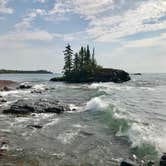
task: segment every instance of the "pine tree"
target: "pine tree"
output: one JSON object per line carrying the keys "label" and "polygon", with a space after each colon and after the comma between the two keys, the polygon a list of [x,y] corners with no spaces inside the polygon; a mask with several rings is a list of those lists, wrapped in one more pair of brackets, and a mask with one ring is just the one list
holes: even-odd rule
{"label": "pine tree", "polygon": [[91,64],[92,62],[92,68],[95,69],[97,65],[95,58],[95,48],[93,48],[92,58],[91,62],[92,60]]}
{"label": "pine tree", "polygon": [[73,50],[72,50],[70,45],[69,44],[65,47],[67,48],[63,51],[64,55],[64,59],[65,63],[64,68],[64,75],[66,79],[69,79],[71,77],[73,65],[72,62]]}
{"label": "pine tree", "polygon": [[84,63],[84,48],[82,46],[79,52],[79,61],[80,71],[82,74]]}
{"label": "pine tree", "polygon": [[75,53],[73,63],[73,70],[74,72],[78,72],[79,70],[79,69],[80,63],[79,65],[80,61],[78,53]]}

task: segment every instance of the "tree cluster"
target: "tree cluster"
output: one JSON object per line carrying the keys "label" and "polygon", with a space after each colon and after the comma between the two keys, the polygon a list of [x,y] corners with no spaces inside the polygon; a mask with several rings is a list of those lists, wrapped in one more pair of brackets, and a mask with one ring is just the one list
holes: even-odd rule
{"label": "tree cluster", "polygon": [[70,44],[68,44],[63,52],[64,54],[64,58],[65,64],[63,70],[64,75],[64,79],[69,82],[87,82],[94,78],[94,74],[95,74],[97,70],[101,68],[97,63],[95,59],[95,50],[93,47],[93,52],[91,53],[89,46],[88,44],[87,47],[81,47],[80,51],[74,54],[72,49],[71,48]]}

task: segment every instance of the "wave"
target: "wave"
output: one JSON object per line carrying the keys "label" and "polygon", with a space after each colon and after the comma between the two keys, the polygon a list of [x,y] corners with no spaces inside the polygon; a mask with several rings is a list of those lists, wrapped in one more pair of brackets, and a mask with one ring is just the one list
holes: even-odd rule
{"label": "wave", "polygon": [[165,137],[159,135],[157,138],[156,134],[156,130],[154,126],[150,124],[144,123],[141,119],[137,118],[137,120],[133,120],[133,115],[124,108],[122,108],[118,107],[117,103],[113,103],[113,101],[106,96],[101,96],[99,97],[92,98],[89,102],[88,101],[85,107],[86,110],[95,111],[100,111],[101,115],[100,119],[102,123],[105,123],[115,134],[115,136],[119,137],[123,137],[127,138],[127,140],[131,145],[131,152],[141,159],[157,159],[159,153],[165,152],[166,148]]}

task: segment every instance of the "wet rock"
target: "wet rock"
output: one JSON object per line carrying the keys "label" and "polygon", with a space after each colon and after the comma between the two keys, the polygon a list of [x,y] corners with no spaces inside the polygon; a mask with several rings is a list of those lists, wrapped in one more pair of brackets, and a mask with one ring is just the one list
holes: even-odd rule
{"label": "wet rock", "polygon": [[0,90],[3,91],[8,91],[12,90],[12,89],[6,86],[5,86]]}
{"label": "wet rock", "polygon": [[2,156],[6,155],[7,152],[9,147],[8,142],[9,141],[2,141],[0,145],[0,156]]}
{"label": "wet rock", "polygon": [[70,111],[70,108],[66,105],[55,100],[43,100],[39,99],[35,101],[33,100],[19,100],[17,101],[13,104],[7,109],[3,111],[3,113],[8,114],[8,113],[13,114],[20,114],[22,115],[34,113],[54,113],[59,114],[64,112],[65,111]]}
{"label": "wet rock", "polygon": [[154,166],[156,164],[152,161],[149,161],[147,164],[147,166]]}
{"label": "wet rock", "polygon": [[40,90],[32,90],[31,93],[35,93],[42,94],[42,91]]}
{"label": "wet rock", "polygon": [[136,166],[136,165],[133,161],[127,160],[126,161],[122,161],[120,164],[120,166]]}
{"label": "wet rock", "polygon": [[22,85],[21,83],[17,89],[28,89],[33,88],[31,87],[33,86],[28,83],[22,83]]}
{"label": "wet rock", "polygon": [[160,166],[166,166],[166,153],[164,153],[161,158],[160,161]]}
{"label": "wet rock", "polygon": [[16,85],[16,82],[9,80],[0,80],[0,90],[4,91],[5,90],[10,90],[10,88],[8,88],[13,86]]}
{"label": "wet rock", "polygon": [[0,103],[4,103],[8,101],[4,98],[0,98]]}
{"label": "wet rock", "polygon": [[44,126],[40,125],[28,125],[27,127],[33,128],[40,129]]}

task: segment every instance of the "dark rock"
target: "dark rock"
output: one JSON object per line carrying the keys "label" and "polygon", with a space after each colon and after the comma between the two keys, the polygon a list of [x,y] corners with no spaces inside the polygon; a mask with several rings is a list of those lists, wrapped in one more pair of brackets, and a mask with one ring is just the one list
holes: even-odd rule
{"label": "dark rock", "polygon": [[42,91],[40,90],[32,90],[31,93],[35,93],[42,94]]}
{"label": "dark rock", "polygon": [[8,150],[8,143],[10,142],[6,141],[2,141],[0,145],[0,156],[2,156],[6,155],[6,154]]}
{"label": "dark rock", "polygon": [[27,127],[33,128],[40,129],[44,126],[40,125],[28,125]]}
{"label": "dark rock", "polygon": [[73,108],[72,111],[77,111],[77,109],[75,108]]}
{"label": "dark rock", "polygon": [[134,162],[130,161],[122,161],[120,164],[120,166],[136,166],[136,164]]}
{"label": "dark rock", "polygon": [[137,75],[141,76],[143,74],[139,73],[135,73],[132,75]]}
{"label": "dark rock", "polygon": [[27,83],[22,83],[22,85],[21,83],[17,89],[28,89],[32,88],[32,85],[31,85]]}
{"label": "dark rock", "polygon": [[59,82],[64,81],[64,77],[57,77],[50,79],[50,81]]}
{"label": "dark rock", "polygon": [[3,91],[8,91],[12,90],[12,89],[6,86],[5,86],[0,90]]}
{"label": "dark rock", "polygon": [[154,166],[156,164],[152,161],[149,161],[147,164],[147,166]]}
{"label": "dark rock", "polygon": [[61,77],[53,78],[49,81],[64,81],[74,83],[84,83],[101,82],[107,82],[122,83],[130,80],[131,79],[128,73],[122,70],[115,69],[103,68],[99,70],[98,70],[94,75],[86,79],[82,78],[81,78],[78,80],[70,80],[66,81],[64,77]]}
{"label": "dark rock", "polygon": [[55,113],[59,114],[64,112],[65,111],[70,111],[70,108],[67,106],[57,101],[43,100],[40,99],[35,101],[31,100],[19,100],[13,104],[8,109],[3,111],[3,113],[8,114],[8,113],[15,114],[22,114],[20,115],[35,113]]}
{"label": "dark rock", "polygon": [[128,81],[131,79],[128,73],[122,70],[115,69],[111,69],[103,68],[104,69],[100,69],[96,74],[94,77],[94,81],[97,82],[111,82],[120,83]]}
{"label": "dark rock", "polygon": [[4,98],[0,98],[0,103],[4,103],[8,101]]}
{"label": "dark rock", "polygon": [[160,166],[166,166],[166,153],[164,153],[161,158],[160,161]]}

